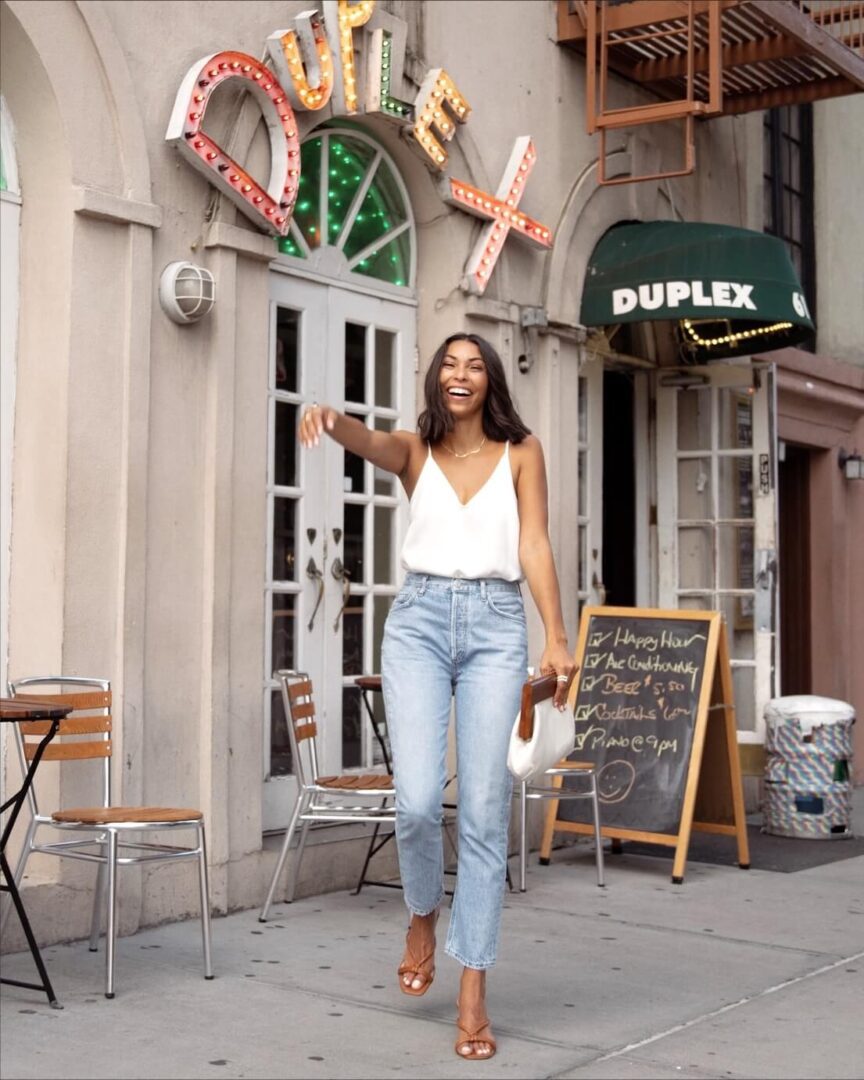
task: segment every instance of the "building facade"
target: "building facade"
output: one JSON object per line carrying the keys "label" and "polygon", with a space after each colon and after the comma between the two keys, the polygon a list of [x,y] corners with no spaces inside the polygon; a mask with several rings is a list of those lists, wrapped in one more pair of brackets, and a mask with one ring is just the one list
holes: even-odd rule
{"label": "building facade", "polygon": [[[740,738],[750,804],[757,802],[766,700],[781,693],[819,693],[864,707],[864,673],[854,654],[862,635],[864,483],[847,477],[845,458],[864,451],[864,316],[857,186],[864,162],[864,102],[860,94],[697,122],[692,174],[608,185],[598,179],[598,137],[586,131],[586,56],[560,44],[559,5],[547,0],[504,4],[449,2],[323,3],[323,27],[299,3],[106,0],[3,0],[2,7],[3,182],[2,679],[61,673],[110,678],[116,700],[115,789],[126,804],[199,805],[207,814],[214,907],[222,912],[261,904],[295,789],[274,669],[308,670],[319,692],[326,772],[378,764],[353,678],[378,670],[383,620],[399,584],[405,509],[396,481],[330,444],[302,454],[294,436],[299,412],[309,401],[327,401],[381,430],[414,426],[426,363],[444,336],[460,329],[482,334],[501,352],[519,410],[545,445],[552,529],[571,642],[584,604],[721,609],[730,637]],[[816,328],[811,342],[697,360],[671,319],[585,325],[581,312],[599,243],[618,225],[650,223],[707,223],[779,236],[789,246]],[[73,938],[89,932],[88,870],[31,860],[26,901],[47,938]],[[682,152],[675,127],[661,124],[608,132],[606,177],[622,181],[674,168]],[[194,884],[161,869],[122,883],[121,933],[196,911]],[[341,829],[323,830],[304,861],[300,892],[347,886],[359,870],[361,843]],[[613,74],[607,94],[621,108],[648,101],[645,90]],[[77,780],[45,773],[45,796],[74,797]],[[199,268],[213,277],[215,304],[195,296]],[[311,109],[326,78],[331,57],[333,96]],[[513,192],[512,219],[487,212]],[[11,745],[3,744],[3,770],[17,770]],[[296,67],[286,37],[308,50]],[[856,768],[864,778],[860,724]]]}

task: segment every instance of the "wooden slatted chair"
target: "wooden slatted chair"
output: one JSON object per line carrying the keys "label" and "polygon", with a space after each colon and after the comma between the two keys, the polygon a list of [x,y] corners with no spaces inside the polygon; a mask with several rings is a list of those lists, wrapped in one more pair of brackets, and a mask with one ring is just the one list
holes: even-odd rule
{"label": "wooden slatted chair", "polygon": [[[295,856],[291,864],[285,894],[287,902],[292,902],[309,826],[312,821],[395,823],[395,795],[392,775],[387,773],[349,774],[323,776],[319,774],[317,746],[317,727],[312,683],[306,673],[282,670],[274,672],[280,683],[298,790],[297,797],[265,901],[259,916],[261,923],[266,921],[296,828],[303,822]],[[346,803],[346,796],[350,796],[350,803]]]}
{"label": "wooden slatted chair", "polygon": [[[99,866],[92,914],[90,950],[97,950],[103,902],[107,890],[106,967],[105,997],[114,998],[114,964],[116,933],[116,887],[117,867],[154,861],[195,859],[198,865],[205,972],[205,978],[212,979],[210,911],[204,820],[201,810],[155,806],[113,806],[111,794],[112,720],[112,695],[109,681],[84,677],[32,676],[9,682],[9,694],[44,703],[60,703],[73,706],[73,711],[60,724],[56,736],[44,751],[42,769],[48,761],[60,761],[68,769],[73,762],[101,761],[99,805],[63,808],[48,814],[40,812],[35,791],[31,788],[28,796],[32,815],[14,877],[19,884],[29,857],[33,852],[94,862]],[[47,732],[50,721],[31,721],[14,725],[22,770],[33,755],[40,738]],[[138,833],[193,831],[195,844],[175,845],[140,839]],[[47,828],[80,835],[74,838],[39,843],[37,834]],[[56,688],[52,693],[42,692],[48,685]]]}
{"label": "wooden slatted chair", "polygon": [[[604,860],[596,770],[591,762],[578,762],[562,759],[556,767],[546,770],[543,776],[551,779],[552,786],[524,780],[514,785],[514,793],[520,797],[519,845],[520,891],[527,892],[527,800],[556,800],[556,804],[547,808],[547,830],[550,826],[549,814],[555,812],[558,800],[590,799],[593,813],[597,885],[604,887]],[[554,674],[530,679],[523,684],[520,713],[519,737],[530,740],[533,730],[535,705],[554,696],[557,684]],[[563,787],[564,777],[580,781],[580,788]],[[568,684],[568,689],[576,673],[575,668]]]}

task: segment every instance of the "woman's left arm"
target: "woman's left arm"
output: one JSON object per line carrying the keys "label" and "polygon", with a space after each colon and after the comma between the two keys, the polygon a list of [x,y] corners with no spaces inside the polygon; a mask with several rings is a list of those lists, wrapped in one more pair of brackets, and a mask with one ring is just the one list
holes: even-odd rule
{"label": "woman's left arm", "polygon": [[[540,666],[540,674],[554,673],[568,678],[574,666],[562,614],[559,583],[548,533],[548,492],[544,457],[541,444],[535,436],[529,436],[519,445],[516,487],[520,524],[519,558],[531,593],[544,625],[546,640]],[[555,693],[554,704],[563,709],[567,696],[567,682],[561,679]]]}

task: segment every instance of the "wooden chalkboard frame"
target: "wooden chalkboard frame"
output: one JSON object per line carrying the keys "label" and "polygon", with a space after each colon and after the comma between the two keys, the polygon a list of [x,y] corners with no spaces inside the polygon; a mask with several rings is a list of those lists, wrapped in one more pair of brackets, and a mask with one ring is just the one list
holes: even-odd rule
{"label": "wooden chalkboard frame", "polygon": [[[734,706],[734,695],[726,626],[720,611],[674,610],[620,607],[585,607],[582,612],[575,661],[580,673],[572,684],[568,698],[568,708],[574,710],[578,699],[591,616],[680,620],[704,622],[709,632],[678,829],[673,833],[645,831],[617,826],[601,826],[601,834],[617,843],[625,839],[675,847],[671,881],[676,884],[683,883],[690,838],[693,830],[736,837],[739,868],[749,869],[750,861]],[[593,834],[593,824],[558,820],[559,799],[549,799],[540,853],[541,863],[549,863],[554,832]],[[554,777],[555,786],[561,786],[561,777]]]}

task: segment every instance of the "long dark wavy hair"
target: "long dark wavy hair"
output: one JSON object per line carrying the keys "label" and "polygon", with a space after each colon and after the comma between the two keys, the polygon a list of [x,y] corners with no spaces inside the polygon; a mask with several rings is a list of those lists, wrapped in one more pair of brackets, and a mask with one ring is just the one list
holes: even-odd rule
{"label": "long dark wavy hair", "polygon": [[455,341],[468,341],[477,347],[485,364],[488,381],[488,391],[484,403],[482,420],[484,435],[491,441],[521,443],[531,432],[519,416],[513,404],[501,359],[491,344],[479,335],[464,333],[456,333],[448,337],[437,350],[425,376],[424,389],[425,407],[418,418],[418,431],[423,440],[432,444],[438,443],[453,429],[454,420],[445,402],[440,382],[440,370],[449,346]]}

